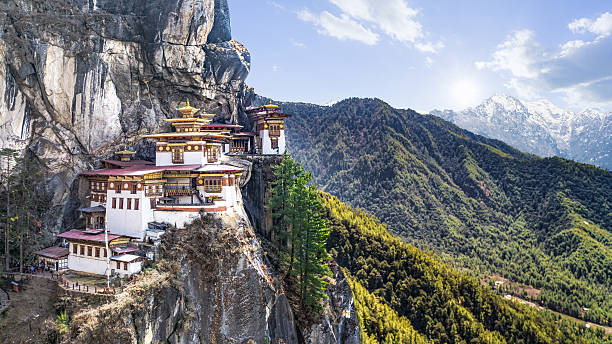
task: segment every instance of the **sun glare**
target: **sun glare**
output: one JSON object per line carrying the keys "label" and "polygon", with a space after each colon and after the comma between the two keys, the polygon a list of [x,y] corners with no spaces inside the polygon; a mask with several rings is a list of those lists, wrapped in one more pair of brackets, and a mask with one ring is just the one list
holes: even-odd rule
{"label": "sun glare", "polygon": [[451,97],[457,108],[463,108],[476,105],[480,99],[479,98],[479,90],[477,84],[471,80],[462,80],[451,84],[451,90],[450,88]]}

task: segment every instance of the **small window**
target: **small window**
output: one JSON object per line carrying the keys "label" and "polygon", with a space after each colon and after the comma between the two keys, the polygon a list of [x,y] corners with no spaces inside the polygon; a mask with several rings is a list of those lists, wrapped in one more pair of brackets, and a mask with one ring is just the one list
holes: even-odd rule
{"label": "small window", "polygon": [[123,198],[119,198],[119,209],[123,209]]}
{"label": "small window", "polygon": [[184,152],[182,147],[173,147],[172,150],[172,162],[175,164],[180,164],[184,163]]}
{"label": "small window", "polygon": [[116,193],[121,193],[121,182],[117,182],[119,181],[115,182],[115,187],[116,185],[115,189]]}
{"label": "small window", "polygon": [[107,257],[107,250],[105,247],[103,250],[103,256],[106,257]]}
{"label": "small window", "polygon": [[72,244],[73,252],[73,254],[77,254],[78,250],[78,245],[76,244]]}
{"label": "small window", "polygon": [[128,268],[128,263],[126,262],[124,262],[124,270],[126,270],[127,272]]}
{"label": "small window", "polygon": [[80,255],[85,255],[85,247],[84,245],[80,245]]}
{"label": "small window", "polygon": [[156,200],[155,198],[151,198],[150,201],[150,205],[151,209],[156,209]]}
{"label": "small window", "polygon": [[93,252],[92,248],[93,247],[89,246],[87,248],[87,254],[88,256],[92,256]]}
{"label": "small window", "polygon": [[112,198],[112,208],[115,209],[116,209],[116,198]]}
{"label": "small window", "polygon": [[134,199],[134,210],[139,210],[139,199]]}
{"label": "small window", "polygon": [[131,209],[131,198],[127,198],[126,201],[126,209],[129,209],[127,210]]}
{"label": "small window", "polygon": [[278,139],[276,138],[271,138],[271,148],[273,149],[277,149],[279,148],[278,143]]}
{"label": "small window", "polygon": [[207,155],[207,161],[210,163],[214,163],[218,161],[218,157],[220,149],[220,147],[216,146],[207,146],[207,151],[206,149]]}
{"label": "small window", "polygon": [[95,257],[98,257],[99,259],[100,255],[100,248],[96,247],[95,250]]}
{"label": "small window", "polygon": [[205,192],[212,193],[218,193],[222,191],[222,182],[221,178],[205,178],[204,181],[204,188]]}
{"label": "small window", "polygon": [[131,194],[136,194],[137,192],[137,183],[132,183],[131,190]]}
{"label": "small window", "polygon": [[269,127],[269,136],[280,136],[280,124],[270,124]]}
{"label": "small window", "polygon": [[116,267],[119,271],[121,268],[121,264],[118,260],[116,263]]}

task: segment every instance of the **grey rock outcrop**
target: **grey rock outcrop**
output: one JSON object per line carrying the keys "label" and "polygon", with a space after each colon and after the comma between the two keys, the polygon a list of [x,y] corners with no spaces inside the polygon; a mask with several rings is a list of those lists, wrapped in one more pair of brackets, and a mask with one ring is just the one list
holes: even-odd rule
{"label": "grey rock outcrop", "polygon": [[110,157],[117,147],[125,146],[138,150],[141,158],[151,154],[151,146],[137,140],[141,134],[157,131],[165,118],[175,116],[174,108],[187,98],[193,105],[217,114],[220,121],[244,121],[243,103],[250,93],[244,83],[250,68],[250,54],[240,43],[232,40],[228,6],[225,0],[11,0],[0,2],[0,146],[28,152],[49,170],[48,191],[53,194],[53,219],[46,224],[52,231],[71,225],[75,205],[78,175],[83,169],[95,167],[99,157]]}
{"label": "grey rock outcrop", "polygon": [[187,227],[167,233],[164,245],[171,251],[165,251],[166,263],[172,266],[162,273],[151,273],[126,290],[117,300],[105,305],[88,309],[74,315],[74,342],[91,343],[105,342],[114,343],[269,343],[360,344],[359,328],[351,289],[341,270],[334,266],[334,281],[327,290],[328,297],[319,321],[306,328],[299,328],[292,308],[277,274],[267,261],[259,241],[241,209],[235,212],[209,219],[204,218]]}

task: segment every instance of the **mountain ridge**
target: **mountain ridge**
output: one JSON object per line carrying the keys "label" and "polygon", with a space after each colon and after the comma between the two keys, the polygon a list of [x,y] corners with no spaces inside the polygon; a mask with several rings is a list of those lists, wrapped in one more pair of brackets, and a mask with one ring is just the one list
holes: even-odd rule
{"label": "mountain ridge", "polygon": [[609,153],[612,149],[612,112],[605,112],[594,108],[590,108],[577,112],[562,109],[545,99],[527,102],[508,95],[494,95],[476,106],[459,111],[447,110],[433,110],[429,113],[450,121],[463,128],[488,137],[499,139],[525,151],[545,157],[557,155],[566,158],[596,165],[608,169],[612,169],[612,157]]}
{"label": "mountain ridge", "polygon": [[[612,172],[593,166],[556,157],[542,158],[518,150],[501,141],[477,135],[435,116],[419,114],[411,110],[395,109],[378,99],[349,98],[330,107],[301,103],[280,103],[285,111],[294,115],[287,121],[289,149],[293,156],[311,172],[321,189],[356,207],[376,216],[389,226],[390,231],[421,248],[434,251],[446,261],[480,276],[495,274],[542,290],[536,301],[553,309],[592,321],[608,324],[611,318],[612,300],[609,296],[612,277],[607,271],[612,271],[612,211]],[[582,310],[583,306],[590,309],[587,315]]]}

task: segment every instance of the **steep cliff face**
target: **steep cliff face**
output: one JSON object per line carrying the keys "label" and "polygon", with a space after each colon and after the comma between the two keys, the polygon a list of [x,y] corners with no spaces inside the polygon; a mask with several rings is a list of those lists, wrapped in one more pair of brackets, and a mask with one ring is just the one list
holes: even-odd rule
{"label": "steep cliff face", "polygon": [[193,105],[218,114],[221,121],[243,121],[241,108],[249,93],[243,82],[250,70],[250,54],[240,43],[232,40],[227,2],[223,0],[11,0],[0,2],[0,138],[2,147],[26,150],[49,169],[49,191],[54,193],[53,212],[60,215],[48,227],[55,228],[71,224],[77,190],[76,177],[81,170],[95,166],[97,159],[110,156],[118,146],[124,145],[138,150],[142,158],[153,152],[144,142],[137,142],[139,135],[158,130],[163,118],[174,116],[174,109],[179,102],[189,99]]}
{"label": "steep cliff face", "polygon": [[83,343],[159,343],[163,342],[176,343],[341,343],[356,344],[360,342],[358,322],[350,288],[340,269],[334,269],[334,282],[328,291],[329,298],[319,321],[304,329],[296,325],[295,316],[281,283],[273,268],[266,261],[262,247],[245,215],[238,208],[237,212],[214,218],[202,218],[186,228],[167,233],[164,244],[164,259],[156,269],[146,273],[113,302],[86,310],[73,315],[74,322],[70,333],[71,341]]}

